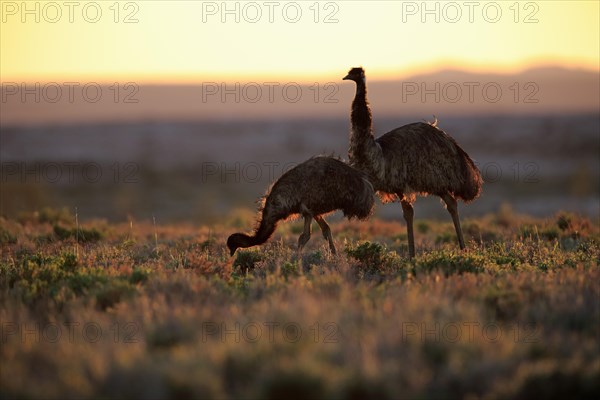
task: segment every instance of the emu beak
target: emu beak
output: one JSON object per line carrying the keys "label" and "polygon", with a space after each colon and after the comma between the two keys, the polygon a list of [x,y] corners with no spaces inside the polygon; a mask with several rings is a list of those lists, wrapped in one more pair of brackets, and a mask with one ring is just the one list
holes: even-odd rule
{"label": "emu beak", "polygon": [[344,80],[351,80],[351,78],[349,74],[347,75],[343,78],[341,79]]}
{"label": "emu beak", "polygon": [[231,249],[230,252],[230,256],[232,257],[235,253],[236,249]]}

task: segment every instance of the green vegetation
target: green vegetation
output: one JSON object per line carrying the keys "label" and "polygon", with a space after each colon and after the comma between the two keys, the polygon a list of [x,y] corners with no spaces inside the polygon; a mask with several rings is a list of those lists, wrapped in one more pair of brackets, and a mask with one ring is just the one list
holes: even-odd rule
{"label": "green vegetation", "polygon": [[381,221],[333,223],[331,228],[341,254],[332,257],[323,238],[315,234],[300,257],[295,250],[297,225],[281,226],[274,238],[262,247],[239,251],[230,258],[224,240],[239,226],[252,226],[251,214],[214,227],[156,226],[151,221],[109,225],[99,220],[80,224],[65,210],[47,210],[13,220],[0,219],[0,317],[1,321],[0,372],[0,396],[9,398],[90,397],[146,398],[408,398],[588,398],[600,395],[600,234],[597,224],[576,215],[562,213],[543,221],[501,210],[499,214],[463,221],[468,249],[458,251],[451,222],[417,221],[417,258],[408,260],[403,224]]}

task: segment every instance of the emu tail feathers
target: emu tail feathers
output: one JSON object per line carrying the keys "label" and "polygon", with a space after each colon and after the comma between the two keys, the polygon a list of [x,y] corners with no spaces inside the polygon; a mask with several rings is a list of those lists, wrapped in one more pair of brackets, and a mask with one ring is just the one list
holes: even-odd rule
{"label": "emu tail feathers", "polygon": [[466,202],[469,202],[477,198],[480,194],[483,181],[480,171],[466,152],[459,147],[459,152],[461,156],[463,165],[464,181],[459,191],[454,194]]}
{"label": "emu tail feathers", "polygon": [[356,218],[360,220],[367,219],[372,213],[374,205],[374,201],[375,192],[373,186],[365,176],[360,179],[360,187],[357,185],[351,200],[347,202],[345,206],[342,209],[345,217],[349,219]]}
{"label": "emu tail feathers", "polygon": [[362,186],[359,197],[360,201],[360,207],[357,213],[357,219],[365,219],[369,217],[372,213],[374,205],[374,197],[375,193],[374,188],[370,181],[366,177],[362,177]]}

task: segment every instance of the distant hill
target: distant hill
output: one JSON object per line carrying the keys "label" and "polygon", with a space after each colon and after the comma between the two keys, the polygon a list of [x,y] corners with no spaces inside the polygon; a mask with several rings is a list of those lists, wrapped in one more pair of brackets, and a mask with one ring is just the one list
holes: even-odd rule
{"label": "distant hill", "polygon": [[[293,82],[265,83],[206,82],[202,85],[128,85],[121,81],[115,86],[79,85],[70,87],[62,83],[36,86],[27,85],[27,92],[23,93],[20,84],[3,83],[0,116],[0,126],[13,126],[35,124],[67,124],[87,122],[184,120],[231,119],[272,119],[324,117],[337,118],[348,114],[354,91],[354,85],[341,79],[345,70],[341,69],[339,76],[332,76],[330,82],[322,81],[312,85],[299,85]],[[600,108],[600,80],[598,71],[576,70],[554,67],[545,67],[526,70],[517,74],[484,74],[453,70],[446,70],[389,81],[369,80],[369,97],[375,117],[402,116],[431,119],[433,114],[441,117],[465,115],[583,113],[597,112]]]}

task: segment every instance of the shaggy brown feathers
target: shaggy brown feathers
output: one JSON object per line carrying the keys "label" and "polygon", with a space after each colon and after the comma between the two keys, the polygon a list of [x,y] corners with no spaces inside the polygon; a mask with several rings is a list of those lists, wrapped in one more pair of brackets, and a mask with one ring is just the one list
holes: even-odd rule
{"label": "shaggy brown feathers", "polygon": [[443,131],[427,123],[418,122],[406,125],[387,133],[376,140],[381,147],[383,156],[385,160],[385,177],[380,184],[374,184],[377,189],[386,193],[402,193],[406,196],[410,196],[414,193],[423,195],[430,194],[440,196],[448,193],[467,202],[473,200],[480,194],[481,184],[481,177],[478,170],[471,159],[455,141]]}
{"label": "shaggy brown feathers", "polygon": [[310,222],[315,218],[330,246],[332,253],[336,253],[329,227],[321,215],[338,210],[342,211],[347,218],[365,219],[371,214],[374,203],[374,189],[365,174],[332,157],[319,156],[310,159],[289,170],[274,183],[265,197],[260,222],[252,236],[241,233],[235,233],[228,238],[227,244],[232,256],[239,247],[245,248],[261,244],[268,240],[275,230],[276,226],[279,221],[298,214],[303,216],[305,220],[305,228],[299,239],[298,246],[300,250],[310,237]]}
{"label": "shaggy brown feathers", "polygon": [[467,153],[447,134],[434,124],[424,123],[413,123],[394,129],[375,140],[372,130],[372,117],[367,98],[366,80],[363,68],[352,68],[344,79],[354,81],[357,86],[355,98],[352,104],[351,117],[352,127],[349,151],[350,164],[368,175],[383,202],[401,200],[407,225],[410,255],[414,257],[414,240],[412,232],[412,205],[417,194],[424,195],[430,194],[439,196],[445,201],[452,216],[461,248],[464,246],[456,205],[457,198],[467,202],[477,198],[480,194],[482,182],[481,174]]}

